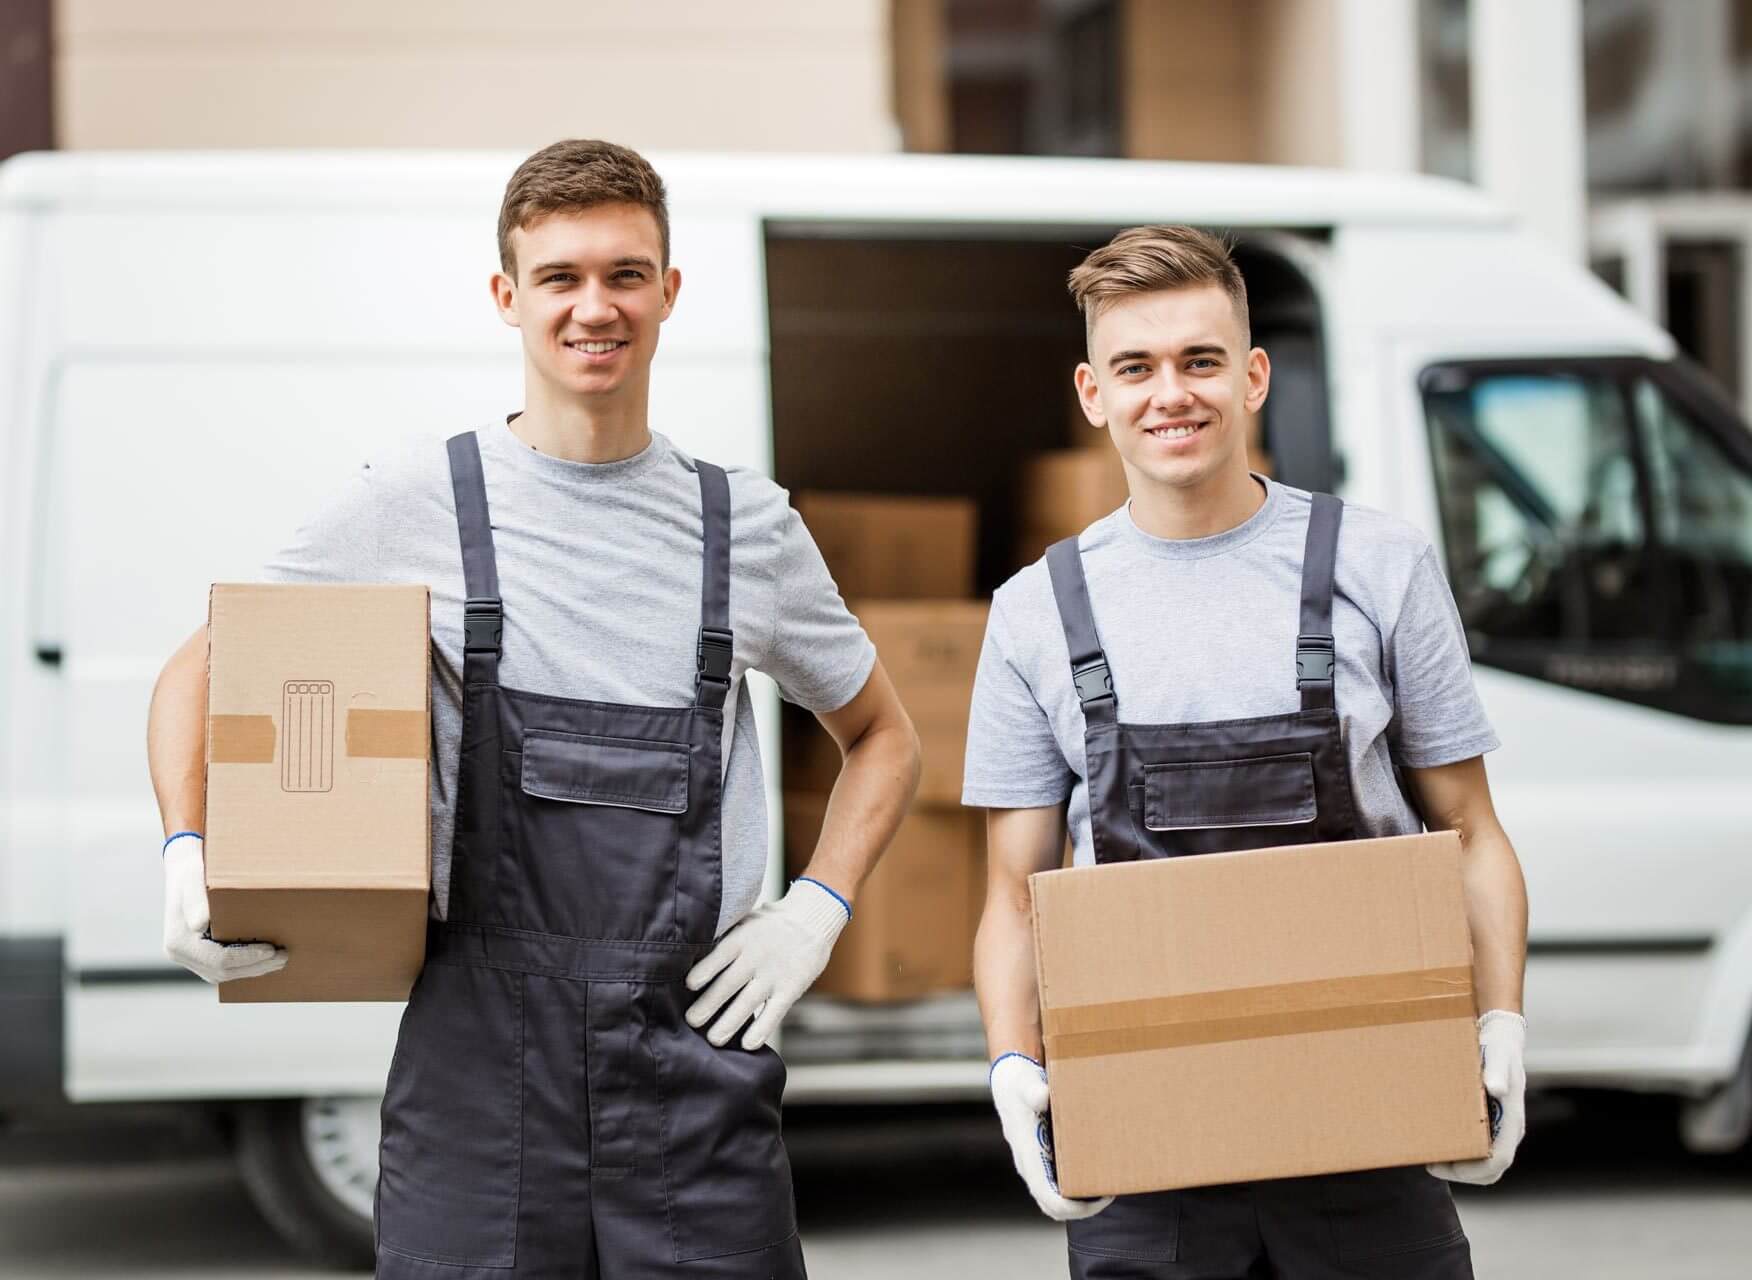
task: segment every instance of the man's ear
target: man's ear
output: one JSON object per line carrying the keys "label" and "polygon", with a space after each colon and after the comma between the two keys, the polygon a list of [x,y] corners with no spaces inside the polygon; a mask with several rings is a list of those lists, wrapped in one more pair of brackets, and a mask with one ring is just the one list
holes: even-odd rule
{"label": "man's ear", "polygon": [[664,298],[661,318],[666,320],[673,310],[681,285],[681,274],[678,268],[671,266],[664,271],[662,279]]}
{"label": "man's ear", "polygon": [[502,271],[494,273],[490,280],[489,285],[495,307],[504,323],[512,327],[520,327],[520,320],[517,307],[517,295],[515,284],[507,274]]}
{"label": "man's ear", "polygon": [[1100,396],[1100,391],[1095,372],[1091,364],[1084,362],[1077,366],[1074,375],[1079,404],[1087,420],[1093,429],[1106,429],[1107,417]]}
{"label": "man's ear", "polygon": [[1253,347],[1248,354],[1247,373],[1247,390],[1244,403],[1248,412],[1256,414],[1266,400],[1269,391],[1270,375],[1270,364],[1268,354],[1261,348]]}

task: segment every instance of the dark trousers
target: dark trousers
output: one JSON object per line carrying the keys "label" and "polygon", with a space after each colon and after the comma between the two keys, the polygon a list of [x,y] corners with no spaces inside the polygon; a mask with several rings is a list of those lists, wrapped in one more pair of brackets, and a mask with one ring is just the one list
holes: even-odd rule
{"label": "dark trousers", "polygon": [[1400,1280],[1473,1280],[1470,1251],[1447,1185],[1418,1166],[1119,1197],[1109,1208],[1092,1218],[1067,1224],[1072,1280],[1327,1280],[1390,1277]]}

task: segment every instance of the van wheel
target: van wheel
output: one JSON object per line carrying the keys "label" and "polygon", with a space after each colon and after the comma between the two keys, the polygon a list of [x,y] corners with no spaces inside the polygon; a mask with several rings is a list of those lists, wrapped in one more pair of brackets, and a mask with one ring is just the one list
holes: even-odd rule
{"label": "van wheel", "polygon": [[377,1177],[381,1097],[342,1097],[293,1099],[247,1104],[237,1118],[237,1159],[249,1195],[272,1227],[303,1256],[319,1264],[348,1269],[370,1268],[374,1259],[373,1207]]}
{"label": "van wheel", "polygon": [[1695,1154],[1729,1154],[1746,1148],[1752,1137],[1752,1038],[1749,1039],[1734,1077],[1725,1085],[1707,1097],[1686,1102],[1681,1110],[1680,1121],[1681,1140],[1686,1149]]}

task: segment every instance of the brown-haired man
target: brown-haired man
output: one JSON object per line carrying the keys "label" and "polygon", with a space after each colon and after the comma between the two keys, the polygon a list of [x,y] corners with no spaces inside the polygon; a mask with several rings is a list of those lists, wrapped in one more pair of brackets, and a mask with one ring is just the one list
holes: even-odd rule
{"label": "brown-haired man", "polygon": [[[266,575],[286,582],[413,581],[433,589],[433,901],[426,965],[410,998],[385,1091],[376,1223],[378,1277],[802,1277],[790,1173],[778,1126],[785,1068],[766,1041],[790,1006],[821,972],[860,884],[901,818],[917,780],[918,740],[866,638],[781,489],[760,473],[695,461],[647,425],[651,360],[678,295],[663,183],[642,156],[610,143],[568,140],[533,155],[511,176],[501,211],[493,303],[523,343],[524,409],[502,423],[376,460],[281,551]],[[274,969],[285,954],[211,942],[201,874],[204,630],[173,657],[155,691],[148,752],[166,827],[166,950],[211,981]],[[814,860],[782,900],[756,908],[768,851],[755,721],[740,679],[750,667],[769,673],[786,697],[815,711],[846,753]]]}
{"label": "brown-haired man", "polygon": [[[1443,1177],[1492,1183],[1509,1164],[1524,1127],[1521,998],[1527,906],[1518,861],[1493,812],[1480,753],[1497,745],[1475,693],[1458,616],[1427,539],[1391,516],[1284,486],[1249,472],[1243,438],[1247,419],[1265,402],[1271,369],[1265,351],[1251,346],[1244,283],[1224,244],[1190,227],[1141,227],[1122,233],[1071,273],[1071,290],[1087,321],[1088,359],[1074,374],[1084,413],[1121,455],[1131,501],[1016,575],[995,594],[973,699],[963,801],[989,809],[990,880],[974,965],[990,1050],[992,1091],[1017,1168],[1045,1213],[1068,1222],[1071,1274],[1086,1280],[1251,1277],[1470,1277],[1469,1249],[1445,1184],[1417,1167],[1082,1201],[1065,1199],[1054,1185],[1026,875],[1058,864],[1068,822],[1078,864],[1412,832],[1421,821],[1395,780],[1400,766],[1429,824],[1461,832],[1466,903],[1474,944],[1485,1084],[1500,1118],[1489,1159],[1429,1170]],[[1296,826],[1275,825],[1241,771],[1208,768],[1216,821],[1134,822],[1130,785],[1149,763],[1223,763],[1307,751],[1318,815]]]}

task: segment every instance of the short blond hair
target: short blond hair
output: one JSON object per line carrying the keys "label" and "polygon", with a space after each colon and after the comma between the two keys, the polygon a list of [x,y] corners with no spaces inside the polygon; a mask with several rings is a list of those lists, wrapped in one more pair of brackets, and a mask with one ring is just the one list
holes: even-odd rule
{"label": "short blond hair", "polygon": [[1091,333],[1097,317],[1122,298],[1146,292],[1217,285],[1231,298],[1245,344],[1250,344],[1250,322],[1245,281],[1234,261],[1229,243],[1209,233],[1189,226],[1149,225],[1124,229],[1107,244],[1094,250],[1069,274],[1068,288],[1085,321],[1086,333]]}

